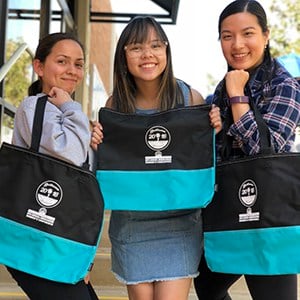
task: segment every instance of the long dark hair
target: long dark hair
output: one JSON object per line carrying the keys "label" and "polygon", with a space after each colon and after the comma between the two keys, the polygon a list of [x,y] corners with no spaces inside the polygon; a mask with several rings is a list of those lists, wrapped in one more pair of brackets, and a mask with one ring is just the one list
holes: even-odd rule
{"label": "long dark hair", "polygon": [[[34,59],[38,59],[41,63],[44,63],[46,59],[51,52],[56,43],[63,40],[72,40],[79,44],[83,52],[84,53],[85,53],[84,48],[83,46],[75,36],[71,33],[64,33],[58,32],[60,33],[54,33],[47,35],[39,41],[39,43],[35,54]],[[34,82],[29,86],[28,91],[28,96],[35,95],[42,92],[42,79],[40,78]]]}
{"label": "long dark hair", "polygon": [[135,111],[135,107],[136,85],[133,76],[128,72],[125,52],[124,47],[131,43],[142,43],[147,40],[149,31],[153,28],[160,40],[168,42],[168,45],[166,50],[167,58],[167,62],[166,67],[161,76],[161,82],[158,94],[158,98],[160,99],[160,110],[165,110],[174,107],[179,103],[183,103],[183,96],[181,90],[177,85],[174,77],[171,56],[171,50],[167,36],[160,24],[153,18],[149,16],[139,16],[132,19],[123,30],[118,41],[115,54],[114,61],[113,86],[112,99],[112,105],[114,109],[122,112],[131,113]]}
{"label": "long dark hair", "polygon": [[[219,39],[220,39],[221,31],[221,26],[224,19],[234,14],[243,12],[247,12],[255,16],[257,16],[256,17],[261,28],[263,33],[265,33],[269,30],[268,26],[267,17],[264,9],[259,2],[258,2],[254,0],[237,0],[232,2],[227,6],[225,8],[222,12],[219,17],[218,26]],[[265,57],[264,62],[268,64],[269,66],[271,63],[271,57],[269,45],[269,41],[265,49]]]}

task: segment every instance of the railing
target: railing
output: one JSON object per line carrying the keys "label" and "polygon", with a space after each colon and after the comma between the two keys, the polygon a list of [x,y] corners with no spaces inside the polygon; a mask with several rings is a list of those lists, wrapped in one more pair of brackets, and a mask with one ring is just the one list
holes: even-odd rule
{"label": "railing", "polygon": [[[33,59],[34,55],[26,43],[23,43],[13,54],[8,60],[0,69],[0,82],[4,79],[7,74],[12,67],[17,61],[24,52],[26,51]],[[33,73],[33,77],[34,79],[34,75]]]}
{"label": "railing", "polygon": [[[34,55],[26,43],[23,43],[13,54],[7,61],[0,69],[0,82],[2,81],[11,69],[21,56],[24,52],[27,52],[30,56],[33,59]],[[16,111],[16,107],[7,102],[2,98],[0,96],[0,143],[2,142],[4,138],[3,134],[4,118],[4,114],[5,114],[13,118],[14,118],[15,113]],[[32,80],[33,82],[36,76],[34,72],[32,72]]]}

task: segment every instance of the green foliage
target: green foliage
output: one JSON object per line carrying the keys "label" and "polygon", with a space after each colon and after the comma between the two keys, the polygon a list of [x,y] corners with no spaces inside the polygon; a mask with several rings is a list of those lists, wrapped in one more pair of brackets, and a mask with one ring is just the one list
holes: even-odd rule
{"label": "green foliage", "polygon": [[[207,78],[207,89],[209,92],[209,94],[212,94],[214,91],[219,81],[218,79],[214,78],[214,76],[212,76],[209,72],[206,76]],[[207,94],[206,97],[208,96]]]}
{"label": "green foliage", "polygon": [[271,13],[269,17],[271,34],[271,52],[274,57],[276,57],[287,54],[293,52],[300,54],[300,12],[300,0],[273,0],[272,4],[270,8]]}
{"label": "green foliage", "polygon": [[[12,67],[9,71],[5,78],[4,83],[4,100],[12,104],[17,107],[23,99],[27,94],[27,90],[31,82],[32,67],[31,66],[31,59],[30,55],[26,52],[24,52]],[[10,40],[6,43],[6,62],[13,54],[24,42],[20,39],[16,40],[18,41]]]}

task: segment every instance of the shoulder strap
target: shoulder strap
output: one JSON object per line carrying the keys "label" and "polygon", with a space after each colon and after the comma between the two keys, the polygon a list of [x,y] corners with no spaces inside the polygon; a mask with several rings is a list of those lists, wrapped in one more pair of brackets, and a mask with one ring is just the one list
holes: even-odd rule
{"label": "shoulder strap", "polygon": [[273,149],[273,147],[271,143],[271,138],[270,131],[267,125],[257,107],[250,98],[250,103],[251,107],[254,112],[255,117],[257,124],[260,136],[260,146],[261,148],[260,153],[265,154],[269,154],[274,152]]}
{"label": "shoulder strap", "polygon": [[[45,109],[46,104],[48,100],[48,95],[45,95],[37,99],[37,103],[36,104],[34,118],[32,132],[32,136],[31,145],[30,149],[38,153],[39,149],[42,132],[43,124]],[[87,153],[87,157],[85,162],[83,163],[82,168],[88,171],[90,166],[89,161],[89,156]]]}
{"label": "shoulder strap", "polygon": [[47,102],[48,96],[46,95],[37,99],[37,103],[36,104],[34,118],[32,131],[31,148],[33,150],[37,152],[38,152],[41,138],[43,123],[45,108]]}
{"label": "shoulder strap", "polygon": [[[271,142],[271,138],[269,129],[267,125],[257,107],[253,102],[253,101],[250,97],[250,103],[249,101],[250,106],[254,113],[257,124],[260,137],[260,154],[270,154],[274,152]],[[224,119],[224,124],[223,128],[222,135],[223,144],[221,150],[221,156],[222,160],[228,160],[231,152],[233,138],[226,134],[230,126],[233,122],[232,114],[229,108]]]}

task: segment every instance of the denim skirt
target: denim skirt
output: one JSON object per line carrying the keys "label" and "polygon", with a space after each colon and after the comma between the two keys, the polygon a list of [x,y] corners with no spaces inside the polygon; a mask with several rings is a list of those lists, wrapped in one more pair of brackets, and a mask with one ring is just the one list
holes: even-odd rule
{"label": "denim skirt", "polygon": [[112,211],[110,220],[109,235],[112,246],[111,250],[112,270],[118,280],[126,284],[135,284],[145,282],[172,280],[183,278],[195,278],[198,274],[198,267],[203,249],[203,237],[201,209],[183,210],[156,212],[118,211]]}

